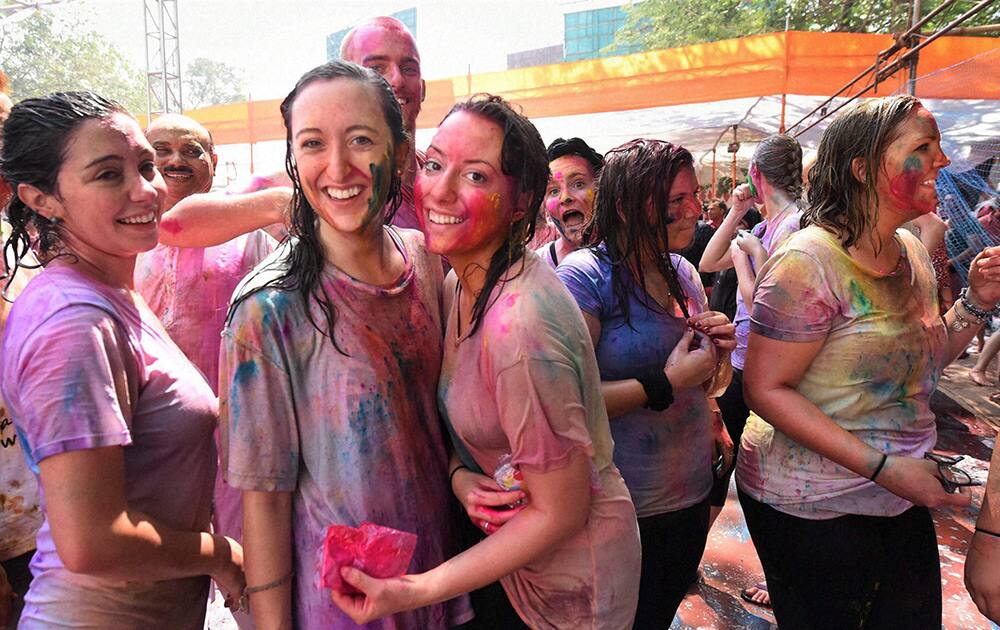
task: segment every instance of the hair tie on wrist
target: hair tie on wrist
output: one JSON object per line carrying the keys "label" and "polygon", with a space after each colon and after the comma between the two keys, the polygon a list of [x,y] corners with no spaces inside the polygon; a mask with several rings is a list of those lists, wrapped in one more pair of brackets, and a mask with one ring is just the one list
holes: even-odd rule
{"label": "hair tie on wrist", "polygon": [[976,532],[986,534],[995,537],[1000,538],[1000,533],[998,533],[988,530],[976,526],[973,531]]}
{"label": "hair tie on wrist", "polygon": [[643,407],[656,411],[662,411],[668,408],[674,401],[672,386],[663,370],[658,370],[649,377],[641,377],[637,379],[642,386],[647,397],[647,401]]}
{"label": "hair tie on wrist", "polygon": [[883,453],[882,457],[880,462],[874,471],[869,478],[873,483],[877,477],[883,469],[888,459],[888,455]]}

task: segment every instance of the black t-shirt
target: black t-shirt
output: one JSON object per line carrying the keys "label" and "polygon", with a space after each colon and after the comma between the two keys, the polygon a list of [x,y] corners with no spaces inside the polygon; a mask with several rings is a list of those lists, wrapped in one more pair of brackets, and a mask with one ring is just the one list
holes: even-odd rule
{"label": "black t-shirt", "polygon": [[[696,227],[694,238],[690,246],[678,253],[689,261],[697,268],[708,244],[715,231],[709,224],[703,221],[699,221]],[[701,280],[707,291],[712,287],[716,274],[714,273],[700,273]]]}

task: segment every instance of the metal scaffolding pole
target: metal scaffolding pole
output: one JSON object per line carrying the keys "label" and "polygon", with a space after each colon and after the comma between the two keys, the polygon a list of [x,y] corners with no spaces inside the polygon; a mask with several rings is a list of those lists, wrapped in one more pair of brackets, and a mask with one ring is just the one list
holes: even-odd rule
{"label": "metal scaffolding pole", "polygon": [[180,49],[179,43],[177,0],[143,0],[145,29],[147,101],[147,115],[151,117],[156,114],[183,112],[182,99]]}

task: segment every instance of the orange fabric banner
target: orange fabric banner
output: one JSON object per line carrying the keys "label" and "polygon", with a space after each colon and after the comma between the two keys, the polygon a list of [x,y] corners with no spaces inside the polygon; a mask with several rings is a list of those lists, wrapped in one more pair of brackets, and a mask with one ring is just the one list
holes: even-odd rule
{"label": "orange fabric banner", "polygon": [[[759,35],[657,51],[427,81],[427,96],[417,122],[419,128],[435,127],[454,103],[480,91],[498,94],[520,105],[530,118],[626,110],[779,94],[829,96],[873,63],[878,53],[892,45],[892,36],[867,34],[790,32]],[[284,139],[285,133],[279,111],[280,99],[223,105],[188,111],[188,115],[203,123],[212,133],[216,144],[232,144]],[[976,37],[942,37],[920,51],[918,75],[922,77],[975,57],[1000,47],[1000,38]],[[930,98],[1000,99],[1000,78],[993,68],[983,70],[977,81],[958,84],[931,76],[921,80],[917,96]],[[898,83],[898,73],[880,93],[891,93]]]}

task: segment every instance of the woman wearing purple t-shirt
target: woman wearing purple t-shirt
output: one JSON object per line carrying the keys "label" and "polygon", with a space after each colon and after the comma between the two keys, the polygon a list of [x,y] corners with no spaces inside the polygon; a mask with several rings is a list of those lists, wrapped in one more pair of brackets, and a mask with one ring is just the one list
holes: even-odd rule
{"label": "woman wearing purple t-shirt", "polygon": [[636,628],[661,628],[668,624],[696,573],[707,538],[709,522],[709,495],[713,481],[713,442],[729,440],[720,421],[713,424],[712,405],[702,385],[714,377],[726,351],[734,346],[733,327],[725,315],[707,310],[707,299],[696,269],[681,256],[665,253],[684,249],[692,242],[701,207],[691,154],[683,148],[655,140],[635,140],[608,152],[599,179],[593,226],[596,246],[569,254],[556,271],[581,308],[595,347],[615,447],[613,459],[622,473],[635,504],[642,541],[642,567]]}
{"label": "woman wearing purple t-shirt", "polygon": [[211,575],[227,595],[237,594],[243,586],[242,550],[235,541],[208,532],[216,457],[212,435],[217,419],[217,402],[205,379],[175,345],[134,288],[133,273],[137,254],[155,247],[165,185],[153,162],[153,152],[135,120],[119,105],[91,93],[77,92],[25,100],[14,107],[6,123],[0,171],[17,192],[7,209],[13,232],[5,248],[9,260],[19,259],[30,247],[36,248],[46,268],[22,292],[10,313],[2,353],[2,389],[30,466],[40,478],[43,521],[31,567],[33,576],[19,628],[126,627],[201,629]]}

